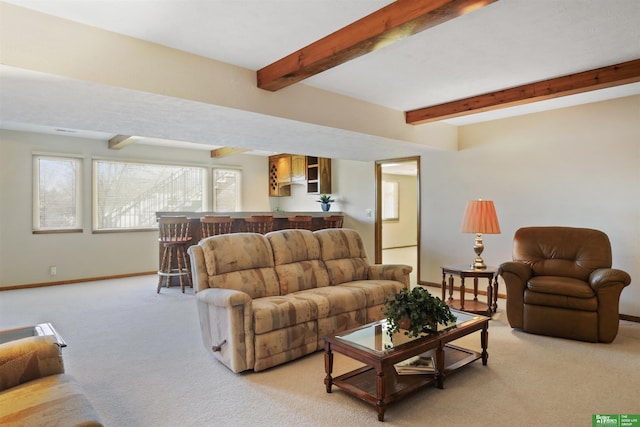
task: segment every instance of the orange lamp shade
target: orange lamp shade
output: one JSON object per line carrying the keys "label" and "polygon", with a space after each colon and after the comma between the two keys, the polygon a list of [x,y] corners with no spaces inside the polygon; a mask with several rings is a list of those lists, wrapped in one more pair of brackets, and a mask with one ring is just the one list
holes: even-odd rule
{"label": "orange lamp shade", "polygon": [[481,200],[473,200],[468,202],[466,208],[462,224],[461,231],[465,233],[498,234],[501,233],[496,212],[493,201]]}

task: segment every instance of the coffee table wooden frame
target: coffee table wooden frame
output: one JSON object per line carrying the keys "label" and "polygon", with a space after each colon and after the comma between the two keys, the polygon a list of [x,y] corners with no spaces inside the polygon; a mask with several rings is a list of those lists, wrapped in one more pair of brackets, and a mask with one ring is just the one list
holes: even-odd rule
{"label": "coffee table wooden frame", "polygon": [[[376,351],[339,337],[350,332],[384,323],[386,320],[379,321],[351,330],[324,337],[325,343],[325,368],[326,376],[324,380],[327,393],[331,393],[333,385],[354,396],[376,407],[379,421],[383,421],[387,405],[404,397],[417,390],[433,383],[440,389],[444,388],[445,378],[464,366],[481,358],[484,366],[488,363],[488,326],[490,317],[475,314],[474,318],[446,331],[430,334],[385,351]],[[394,364],[412,357],[430,351],[435,354],[436,374],[399,375],[395,372]],[[334,351],[366,364],[365,366],[337,377],[332,377]],[[481,353],[450,344],[453,341],[479,330],[481,331]]]}

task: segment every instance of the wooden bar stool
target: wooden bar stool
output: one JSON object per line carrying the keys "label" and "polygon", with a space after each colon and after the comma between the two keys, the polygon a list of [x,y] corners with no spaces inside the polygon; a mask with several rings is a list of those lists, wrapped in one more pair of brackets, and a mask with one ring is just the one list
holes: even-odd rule
{"label": "wooden bar stool", "polygon": [[312,226],[312,215],[297,215],[293,217],[289,217],[289,228],[294,229],[302,229],[311,230]]}
{"label": "wooden bar stool", "polygon": [[232,227],[235,220],[229,216],[205,216],[200,219],[201,225],[201,239],[212,236],[217,235],[224,234],[228,234],[232,232]]}
{"label": "wooden bar stool", "polygon": [[343,221],[344,217],[340,215],[334,215],[330,216],[325,216],[324,218],[324,222],[325,228],[342,228],[343,224]]}
{"label": "wooden bar stool", "polygon": [[269,215],[254,215],[245,219],[246,231],[256,233],[265,234],[273,230],[274,220],[273,216]]}
{"label": "wooden bar stool", "polygon": [[[185,293],[185,287],[184,278],[186,275],[187,284],[192,287],[190,266],[186,254],[186,250],[188,245],[192,239],[190,232],[190,224],[191,220],[183,216],[181,217],[160,217],[158,221],[159,223],[159,241],[163,244],[164,248],[160,270],[158,272],[159,278],[157,292],[159,292],[164,281],[166,284],[166,288],[170,286],[171,277],[178,276],[182,292]],[[173,257],[175,256],[177,264],[177,269],[173,268]]]}

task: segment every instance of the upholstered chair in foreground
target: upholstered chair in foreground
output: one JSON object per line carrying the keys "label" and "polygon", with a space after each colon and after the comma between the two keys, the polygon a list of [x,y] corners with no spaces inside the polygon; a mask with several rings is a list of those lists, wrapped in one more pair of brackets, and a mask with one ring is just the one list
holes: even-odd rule
{"label": "upholstered chair in foreground", "polygon": [[529,227],[516,230],[513,246],[513,261],[503,263],[499,270],[507,288],[507,315],[511,327],[521,329],[527,332],[591,342],[612,342],[617,335],[619,323],[619,298],[624,287],[630,284],[631,278],[626,272],[612,268],[612,256],[610,242],[607,235],[601,231],[584,228],[560,227]]}
{"label": "upholstered chair in foreground", "polygon": [[53,336],[33,336],[0,344],[0,426],[50,426],[81,427],[103,426],[102,421],[89,401],[80,385],[70,376],[65,373],[60,347]]}

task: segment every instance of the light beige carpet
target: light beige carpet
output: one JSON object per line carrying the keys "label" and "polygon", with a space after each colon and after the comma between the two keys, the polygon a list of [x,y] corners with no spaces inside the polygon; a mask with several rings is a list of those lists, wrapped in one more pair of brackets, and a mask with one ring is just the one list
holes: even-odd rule
{"label": "light beige carpet", "polygon": [[[503,300],[489,327],[489,364],[485,368],[479,360],[446,380],[444,390],[428,388],[388,407],[384,425],[378,422],[374,408],[335,389],[332,394],[325,393],[323,352],[259,373],[235,374],[209,356],[202,345],[192,289],[184,296],[177,287],[156,292],[156,275],[34,289],[0,292],[0,330],[44,322],[52,322],[69,345],[63,351],[66,370],[82,384],[93,404],[108,426],[128,427],[147,426],[418,426],[426,425],[441,426],[590,426],[592,414],[640,413],[640,324],[622,321],[618,338],[611,344],[591,344],[532,335],[512,330],[507,324]],[[338,355],[335,361],[336,371],[343,371],[357,366],[354,362]],[[458,343],[479,349],[479,335],[475,334]]]}

